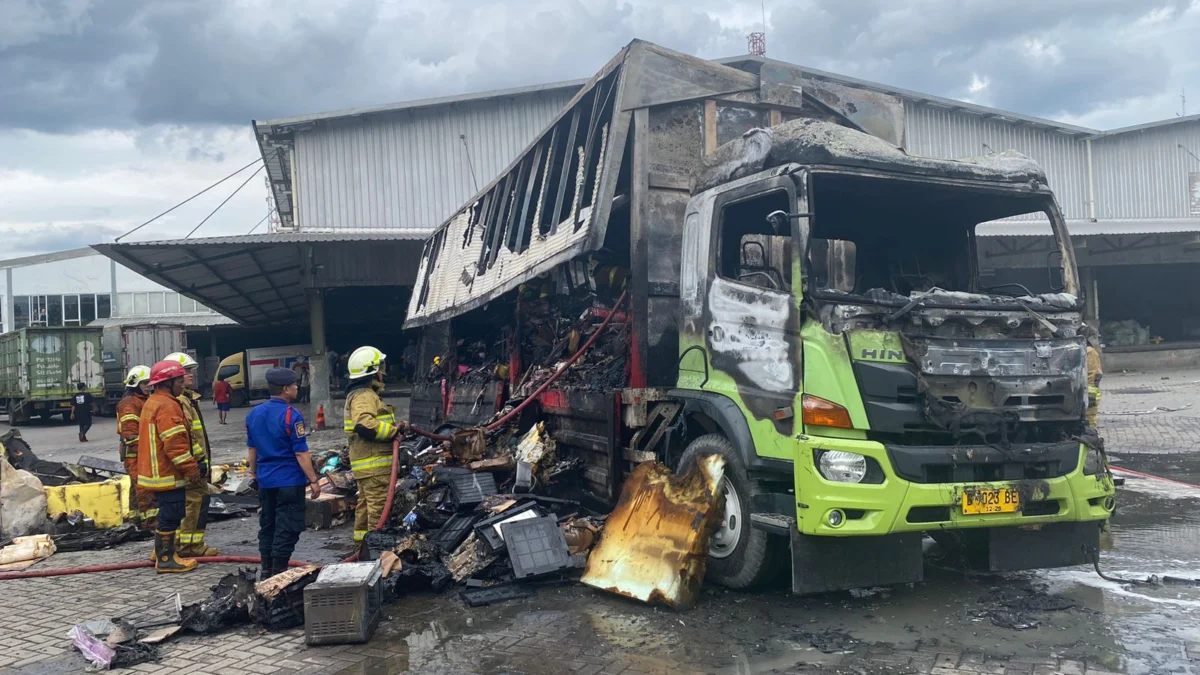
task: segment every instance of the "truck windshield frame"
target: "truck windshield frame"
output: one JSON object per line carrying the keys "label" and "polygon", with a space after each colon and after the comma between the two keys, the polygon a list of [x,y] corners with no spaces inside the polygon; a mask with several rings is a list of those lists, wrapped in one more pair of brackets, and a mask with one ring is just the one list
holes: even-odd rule
{"label": "truck windshield frame", "polygon": [[[809,240],[803,243],[806,252],[812,239],[847,240],[855,243],[860,282],[850,294],[809,285],[809,295],[819,299],[839,301],[862,296],[865,292],[878,288],[905,296],[937,288],[946,291],[982,293],[975,249],[976,228],[981,224],[1036,213],[1048,221],[1056,241],[1063,292],[1078,297],[1078,280],[1074,253],[1066,225],[1052,192],[1042,184],[985,182],[842,168],[812,167],[807,173],[810,214]],[[917,263],[899,272],[907,277],[911,271],[922,277],[921,283],[895,284],[896,269],[889,269],[900,255],[912,254]],[[959,266],[955,270],[921,269],[916,254],[926,255],[932,252],[942,253],[943,260]],[[864,274],[878,273],[881,265],[869,261],[873,252],[882,261],[893,285],[864,282]],[[987,292],[991,295],[1007,296],[1011,294]],[[880,215],[893,216],[890,223]]]}

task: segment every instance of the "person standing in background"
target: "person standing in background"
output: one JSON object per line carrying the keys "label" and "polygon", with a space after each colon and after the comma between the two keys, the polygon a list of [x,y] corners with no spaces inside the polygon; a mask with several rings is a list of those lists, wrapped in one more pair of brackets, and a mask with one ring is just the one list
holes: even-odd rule
{"label": "person standing in background", "polygon": [[219,413],[219,424],[223,425],[227,424],[227,415],[231,407],[232,393],[232,387],[226,382],[224,377],[220,377],[213,387],[213,399]]}
{"label": "person standing in background", "polygon": [[330,348],[327,354],[327,360],[329,383],[330,389],[336,389],[338,384],[337,367],[339,359],[339,355],[334,349]]}
{"label": "person standing in background", "polygon": [[78,439],[81,442],[88,442],[86,434],[92,425],[92,395],[86,391],[86,384],[80,381],[77,385],[77,394],[73,396],[72,405],[71,419],[77,422],[79,428]]}
{"label": "person standing in background", "polygon": [[309,364],[305,355],[299,355],[293,363],[291,369],[296,376],[296,381],[298,392],[295,402],[307,403],[307,395],[306,391],[309,385],[308,381],[309,375]]}
{"label": "person standing in background", "polygon": [[211,471],[211,447],[204,424],[199,403],[201,395],[193,389],[196,385],[196,374],[199,364],[189,355],[180,351],[165,356],[165,360],[178,363],[184,368],[184,388],[178,398],[187,420],[192,453],[201,471],[204,480],[188,486],[185,492],[185,512],[177,537],[179,556],[187,558],[219,555],[219,549],[207,545],[204,538],[208,518],[207,514],[210,501],[209,482]]}
{"label": "person standing in background", "polygon": [[417,365],[418,353],[418,349],[415,340],[409,340],[402,353],[402,363],[405,376],[409,383],[414,382]]}

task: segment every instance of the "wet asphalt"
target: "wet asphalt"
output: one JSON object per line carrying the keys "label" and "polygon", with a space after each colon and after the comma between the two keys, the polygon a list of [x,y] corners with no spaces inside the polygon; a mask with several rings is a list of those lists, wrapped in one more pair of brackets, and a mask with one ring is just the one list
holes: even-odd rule
{"label": "wet asphalt", "polygon": [[[1031,661],[1052,657],[1077,659],[1101,669],[1132,673],[1200,673],[1200,662],[1190,660],[1185,645],[1200,643],[1200,585],[1123,583],[1103,580],[1089,566],[994,576],[968,576],[930,566],[922,584],[869,591],[796,598],[779,587],[745,594],[707,586],[697,608],[685,613],[656,609],[602,594],[570,582],[541,585],[533,598],[476,609],[466,608],[455,593],[414,595],[389,606],[380,634],[392,653],[354,665],[347,673],[402,672],[412,662],[435,668],[440,662],[452,673],[457,662],[450,637],[462,639],[549,620],[576,639],[610,648],[649,651],[666,662],[695,664],[704,671],[747,674],[790,671],[835,660],[838,651],[947,648]],[[1200,374],[1174,373],[1168,387],[1157,374],[1108,375],[1100,425],[1124,441],[1108,446],[1114,465],[1178,482],[1127,475],[1100,562],[1106,575],[1132,580],[1167,576],[1200,580],[1200,486],[1200,451],[1163,451],[1164,444],[1149,437],[1139,444],[1120,432],[1123,425],[1188,427],[1186,417],[1200,416]],[[46,459],[74,462],[81,453],[115,459],[115,421],[98,417],[86,448],[75,440],[75,428],[61,422],[37,422],[19,430],[37,454]],[[205,409],[217,463],[244,458],[244,408],[231,413],[229,426],[216,425],[216,410]],[[349,551],[349,527],[305,534],[296,555],[315,562],[332,562]],[[232,553],[254,553],[255,518],[210,524],[209,540]],[[339,435],[331,431],[312,438],[315,451],[340,445]],[[1176,412],[1141,413],[1158,405],[1174,408],[1196,405]],[[1022,628],[994,623],[996,616],[1015,618]],[[397,401],[400,415],[408,408],[402,398]],[[549,663],[539,672],[560,672]]]}

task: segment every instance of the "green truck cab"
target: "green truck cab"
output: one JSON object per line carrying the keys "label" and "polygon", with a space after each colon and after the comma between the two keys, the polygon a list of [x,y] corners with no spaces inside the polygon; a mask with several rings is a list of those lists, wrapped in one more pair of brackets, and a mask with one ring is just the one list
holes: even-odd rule
{"label": "green truck cab", "polygon": [[[635,40],[610,62],[511,166],[433,233],[425,247],[405,326],[421,329],[420,362],[439,365],[413,385],[411,419],[425,427],[473,426],[492,418],[520,395],[530,360],[521,348],[529,304],[554,317],[558,298],[613,304],[628,324],[627,371],[621,385],[551,386],[521,422],[543,421],[561,457],[578,457],[583,497],[612,505],[633,465],[652,460],[677,468],[710,453],[725,457],[723,518],[710,543],[707,577],[732,588],[750,587],[790,569],[793,591],[803,593],[919,581],[929,540],[941,547],[944,564],[991,572],[1089,563],[1097,554],[1100,529],[1114,508],[1114,488],[1098,437],[1086,427],[1085,344],[1074,252],[1044,172],[1029,158],[1009,152],[967,160],[924,159],[902,151],[903,107],[877,93],[837,88],[775,61],[714,64]],[[978,225],[1008,218],[1043,220],[1058,240],[1043,294],[1018,286],[985,288],[979,276],[975,243]]]}

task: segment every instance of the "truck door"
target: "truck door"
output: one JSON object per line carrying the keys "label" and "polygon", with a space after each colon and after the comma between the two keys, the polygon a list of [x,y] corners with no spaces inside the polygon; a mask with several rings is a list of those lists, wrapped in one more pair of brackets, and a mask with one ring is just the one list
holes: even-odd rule
{"label": "truck door", "polygon": [[802,294],[799,233],[803,191],[789,175],[759,176],[733,182],[694,198],[685,223],[683,263],[681,267],[681,337],[680,386],[718,392],[738,403],[747,417],[758,455],[791,459],[789,438],[796,432],[801,372],[800,315],[798,299]]}

